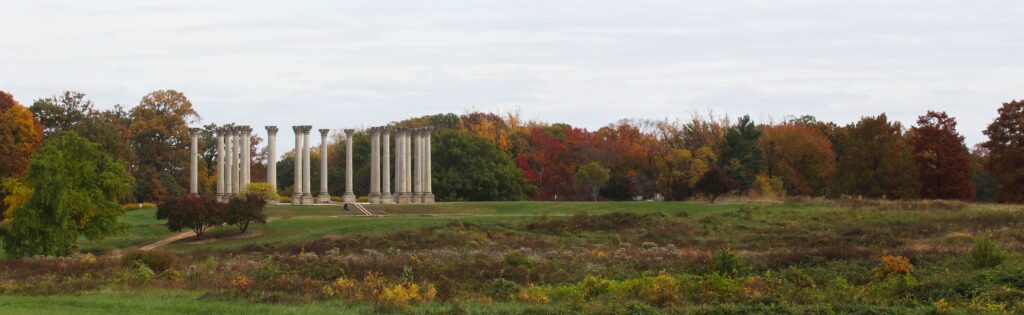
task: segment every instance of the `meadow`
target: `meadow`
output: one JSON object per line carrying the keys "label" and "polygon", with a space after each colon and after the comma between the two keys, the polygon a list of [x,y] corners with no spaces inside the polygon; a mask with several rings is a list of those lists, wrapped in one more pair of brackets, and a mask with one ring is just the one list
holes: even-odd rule
{"label": "meadow", "polygon": [[0,309],[21,314],[115,314],[139,312],[158,314],[202,313],[363,314],[384,312],[434,314],[487,313],[573,314],[804,313],[926,314],[937,313],[1024,313],[1024,207],[942,201],[885,201],[849,200],[729,201],[712,204],[693,202],[480,202],[376,206],[377,217],[356,217],[336,206],[268,206],[269,222],[240,235],[234,227],[215,228],[202,240],[186,238],[143,253],[135,249],[174,235],[155,219],[155,209],[132,210],[120,219],[133,226],[129,234],[99,241],[80,241],[81,255],[62,258],[5,259],[0,265]]}

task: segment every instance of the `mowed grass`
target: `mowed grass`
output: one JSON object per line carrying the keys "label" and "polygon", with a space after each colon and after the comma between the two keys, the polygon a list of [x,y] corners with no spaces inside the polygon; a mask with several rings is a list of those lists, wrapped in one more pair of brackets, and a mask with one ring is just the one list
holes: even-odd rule
{"label": "mowed grass", "polygon": [[617,212],[648,213],[657,212],[668,214],[686,213],[695,215],[733,211],[742,207],[741,203],[708,204],[685,202],[456,202],[450,203],[399,205],[372,205],[373,209],[385,211],[389,215],[374,217],[354,216],[339,206],[300,206],[282,205],[268,206],[266,210],[269,220],[268,224],[257,224],[250,227],[246,234],[240,234],[235,226],[218,227],[209,231],[204,240],[189,238],[167,245],[167,249],[188,251],[195,250],[237,249],[250,245],[279,245],[316,239],[329,236],[370,235],[446,224],[455,221],[487,226],[531,220],[540,217],[570,216],[576,214],[599,214]]}

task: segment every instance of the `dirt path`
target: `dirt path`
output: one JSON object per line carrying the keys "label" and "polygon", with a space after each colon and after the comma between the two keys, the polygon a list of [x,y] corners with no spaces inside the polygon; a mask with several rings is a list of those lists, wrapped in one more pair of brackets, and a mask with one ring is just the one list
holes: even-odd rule
{"label": "dirt path", "polygon": [[147,251],[159,248],[161,247],[179,240],[194,236],[196,234],[192,231],[187,231],[189,232],[184,232],[162,239],[150,244],[140,247],[139,250],[143,251]]}

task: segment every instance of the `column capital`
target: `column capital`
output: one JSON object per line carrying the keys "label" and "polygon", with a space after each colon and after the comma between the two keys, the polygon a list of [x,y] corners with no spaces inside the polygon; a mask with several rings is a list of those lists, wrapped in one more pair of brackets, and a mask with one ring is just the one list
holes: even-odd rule
{"label": "column capital", "polygon": [[302,133],[304,129],[305,126],[301,125],[294,125],[296,126],[292,126],[293,131],[297,133]]}
{"label": "column capital", "polygon": [[248,134],[252,132],[252,128],[250,126],[246,125],[242,125],[238,127],[238,128],[241,133]]}
{"label": "column capital", "polygon": [[321,129],[317,130],[319,131],[322,137],[327,137],[330,131],[330,129]]}
{"label": "column capital", "polygon": [[273,135],[277,133],[278,131],[278,127],[276,126],[265,126],[265,128],[268,133],[268,134]]}
{"label": "column capital", "polygon": [[203,129],[199,128],[189,128],[189,132],[191,136],[198,136]]}
{"label": "column capital", "polygon": [[356,129],[344,129],[344,131],[346,135],[346,137],[350,137],[354,134],[355,130]]}

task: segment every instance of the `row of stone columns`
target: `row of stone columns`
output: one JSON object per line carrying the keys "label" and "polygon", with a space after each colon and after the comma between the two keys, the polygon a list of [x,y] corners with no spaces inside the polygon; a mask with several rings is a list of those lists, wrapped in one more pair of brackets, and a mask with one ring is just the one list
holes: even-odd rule
{"label": "row of stone columns", "polygon": [[[431,138],[432,128],[376,127],[370,129],[371,147],[371,184],[369,203],[433,203],[435,198],[432,193],[431,156]],[[247,126],[225,126],[217,130],[217,180],[216,195],[218,200],[226,201],[233,196],[242,195],[250,182],[251,166],[251,128]],[[313,126],[299,125],[291,127],[295,133],[295,170],[292,203],[297,205],[314,204],[310,181],[310,132]],[[320,192],[315,201],[319,203],[331,203],[328,188],[327,170],[329,150],[327,143],[328,129],[318,129],[321,135]],[[356,202],[356,197],[353,190],[353,142],[354,129],[345,129],[346,159],[346,186],[343,202]],[[268,137],[267,183],[277,192],[276,177],[276,135],[279,129],[275,126],[266,126]],[[198,194],[198,140],[202,129],[190,128],[191,144],[190,148],[191,162],[190,194]],[[391,159],[391,134],[395,134],[394,189],[392,192]]]}
{"label": "row of stone columns", "polygon": [[[395,203],[434,203],[434,197],[432,193],[432,177],[430,171],[430,147],[432,128],[376,127],[370,129],[371,151],[371,172],[369,202],[386,204]],[[393,196],[391,189],[391,164],[390,138],[391,134],[395,134],[395,187]]]}

